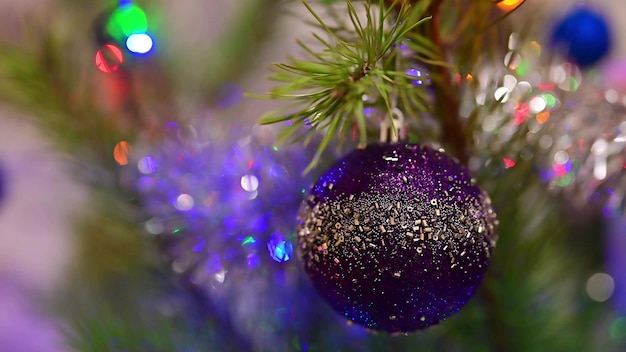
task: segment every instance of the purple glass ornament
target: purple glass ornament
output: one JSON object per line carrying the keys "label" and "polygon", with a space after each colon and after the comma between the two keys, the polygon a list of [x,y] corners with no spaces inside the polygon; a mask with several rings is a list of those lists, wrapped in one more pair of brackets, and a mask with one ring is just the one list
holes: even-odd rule
{"label": "purple glass ornament", "polygon": [[316,183],[302,206],[298,222],[299,250],[307,272],[319,292],[335,310],[357,323],[369,328],[391,332],[409,332],[436,324],[460,309],[468,301],[482,281],[495,246],[497,221],[488,196],[475,185],[468,173],[462,166],[443,153],[427,147],[404,144],[379,144],[351,152],[329,169]]}

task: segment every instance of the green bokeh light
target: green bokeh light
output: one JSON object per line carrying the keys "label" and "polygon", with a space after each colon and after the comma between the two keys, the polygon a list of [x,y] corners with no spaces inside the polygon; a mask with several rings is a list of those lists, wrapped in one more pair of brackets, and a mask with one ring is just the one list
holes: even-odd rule
{"label": "green bokeh light", "polygon": [[580,82],[574,77],[568,77],[569,84],[568,89],[569,87],[569,91],[573,92],[577,91],[580,85]]}
{"label": "green bokeh light", "polygon": [[242,241],[241,245],[244,246],[256,243],[256,241],[252,236],[248,236]]}
{"label": "green bokeh light", "polygon": [[547,93],[543,95],[544,100],[545,100],[548,107],[553,108],[557,105],[556,104],[557,101],[555,96],[551,94]]}
{"label": "green bokeh light", "polygon": [[621,344],[626,343],[626,317],[622,317],[614,321],[610,328],[610,335],[613,340],[619,344]]}
{"label": "green bokeh light", "polygon": [[517,74],[521,77],[524,77],[529,73],[530,69],[530,62],[527,60],[523,60],[516,69]]}
{"label": "green bokeh light", "polygon": [[570,172],[562,177],[556,180],[556,182],[557,186],[562,187],[566,187],[572,183],[573,179],[574,179],[572,174]]}
{"label": "green bokeh light", "polygon": [[123,40],[124,38],[136,33],[145,33],[148,28],[147,18],[145,12],[139,7],[133,4],[121,6],[114,11],[108,21],[106,27],[107,32],[114,38],[117,40]]}

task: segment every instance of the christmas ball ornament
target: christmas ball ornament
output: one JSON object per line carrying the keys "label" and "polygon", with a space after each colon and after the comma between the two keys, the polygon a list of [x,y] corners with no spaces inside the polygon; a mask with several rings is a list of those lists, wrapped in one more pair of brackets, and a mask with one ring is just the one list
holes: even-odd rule
{"label": "christmas ball ornament", "polygon": [[567,15],[558,22],[555,27],[550,40],[552,46],[572,61],[581,67],[588,67],[597,63],[609,53],[612,45],[612,41],[610,29],[604,16],[586,7],[580,7]]}
{"label": "christmas ball ornament", "polygon": [[299,250],[307,272],[318,291],[336,311],[357,323],[369,328],[391,332],[409,332],[436,324],[460,309],[470,298],[481,282],[489,263],[496,241],[495,229],[497,221],[488,196],[475,185],[468,173],[462,166],[443,153],[427,147],[405,144],[375,144],[349,154],[335,164],[319,179],[302,205],[298,221]]}

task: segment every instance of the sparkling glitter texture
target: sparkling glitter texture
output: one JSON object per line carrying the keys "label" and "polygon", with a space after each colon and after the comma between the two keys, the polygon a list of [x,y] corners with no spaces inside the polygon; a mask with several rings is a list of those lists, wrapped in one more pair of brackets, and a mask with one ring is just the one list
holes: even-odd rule
{"label": "sparkling glitter texture", "polygon": [[391,332],[409,332],[436,324],[460,309],[468,301],[482,280],[495,246],[497,220],[487,195],[474,185],[467,171],[444,153],[425,147],[403,144],[376,144],[349,154],[329,169],[314,186],[301,208],[298,224],[299,249],[307,272],[320,293],[335,310],[357,323],[373,329]]}
{"label": "sparkling glitter texture", "polygon": [[[477,148],[468,166],[470,170],[494,178],[524,162],[532,161],[539,170],[539,176],[547,183],[549,191],[566,197],[569,203],[581,209],[591,204],[605,207],[604,211],[609,212],[623,207],[626,197],[626,183],[622,177],[626,164],[626,123],[623,118],[626,111],[626,89],[620,84],[620,65],[608,65],[602,75],[593,71],[579,69],[576,65],[555,58],[538,42],[522,34],[512,33],[509,37],[506,52],[501,63],[488,62],[473,75],[474,85],[468,89],[460,111],[461,117],[478,116],[474,136],[484,148]],[[503,159],[494,159],[495,155],[503,155]]]}
{"label": "sparkling glitter texture", "polygon": [[161,258],[168,261],[177,279],[194,298],[187,309],[200,321],[215,321],[222,329],[217,334],[244,336],[255,351],[275,351],[286,340],[298,337],[303,344],[310,339],[306,335],[318,321],[327,321],[329,312],[319,312],[318,306],[310,304],[317,294],[311,287],[300,284],[303,274],[294,255],[295,240],[294,223],[305,188],[313,181],[301,175],[316,150],[299,146],[279,148],[269,143],[265,129],[249,130],[220,124],[226,117],[209,112],[212,122],[207,124],[204,118],[192,119],[189,124],[168,123],[163,127],[161,140],[151,145],[139,140],[133,142],[133,151],[128,154],[128,164],[120,167],[121,181],[127,188],[137,192],[146,235],[154,238],[160,246]]}

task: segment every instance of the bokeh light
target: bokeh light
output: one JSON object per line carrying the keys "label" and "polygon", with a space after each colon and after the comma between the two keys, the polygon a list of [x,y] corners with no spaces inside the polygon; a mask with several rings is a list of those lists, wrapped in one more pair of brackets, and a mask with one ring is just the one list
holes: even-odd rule
{"label": "bokeh light", "polygon": [[[584,206],[592,201],[600,200],[598,190],[602,187],[613,205],[623,203],[626,198],[626,187],[616,184],[617,174],[626,168],[626,127],[621,129],[626,103],[625,90],[608,84],[607,77],[600,77],[597,73],[582,71],[577,65],[543,53],[542,45],[523,34],[511,33],[502,60],[490,61],[473,73],[473,84],[465,86],[467,99],[460,107],[461,116],[468,118],[482,106],[491,106],[485,111],[479,113],[477,126],[481,128],[480,142],[502,155],[496,164],[490,157],[476,161],[473,167],[504,165],[492,172],[503,172],[512,161],[531,160],[538,164],[540,176],[548,185],[548,190],[565,195],[578,207]],[[606,76],[616,76],[618,72],[605,72]],[[462,75],[456,74],[457,83],[462,81]]]}
{"label": "bokeh light", "polygon": [[259,181],[257,177],[253,175],[249,174],[242,176],[241,179],[240,183],[242,188],[243,189],[248,192],[256,192],[258,189],[259,185]]}
{"label": "bokeh light", "polygon": [[[263,350],[275,350],[276,343],[288,334],[292,336],[307,329],[320,312],[304,302],[317,297],[315,292],[300,286],[298,264],[295,260],[293,232],[298,210],[311,179],[302,174],[315,152],[314,148],[290,147],[277,148],[263,135],[242,132],[242,128],[235,126],[230,130],[224,127],[217,128],[218,118],[209,123],[203,119],[182,125],[172,122],[165,124],[160,143],[140,142],[129,156],[129,161],[134,167],[120,168],[121,180],[125,187],[137,193],[141,211],[140,217],[147,235],[156,237],[165,244],[163,250],[173,271],[207,301],[217,307],[228,309],[228,319],[242,330],[242,335],[250,336],[253,344]],[[259,336],[258,326],[264,326],[264,334]]]}
{"label": "bokeh light", "polygon": [[138,6],[131,3],[120,6],[112,13],[106,26],[107,32],[114,38],[119,41],[122,41],[126,36],[127,38],[133,34],[144,33],[148,30],[148,21],[145,12]]}
{"label": "bokeh light", "polygon": [[153,235],[158,235],[164,232],[164,226],[163,221],[159,218],[152,218],[145,222],[145,228],[147,232]]}
{"label": "bokeh light", "polygon": [[514,167],[516,164],[515,160],[508,158],[503,158],[503,162],[504,164],[507,169],[510,168]]}
{"label": "bokeh light", "polygon": [[256,243],[256,242],[255,238],[251,236],[246,236],[241,243],[242,246],[246,246],[251,245]]}
{"label": "bokeh light", "polygon": [[288,240],[283,236],[279,234],[274,234],[267,243],[267,247],[271,258],[277,262],[285,262],[290,260],[293,254],[293,246],[292,242]]}
{"label": "bokeh light", "polygon": [[530,100],[529,104],[530,112],[535,113],[539,113],[543,111],[547,107],[547,103],[543,95],[542,95],[534,97]]}
{"label": "bokeh light", "polygon": [[501,103],[505,103],[509,100],[510,94],[510,90],[506,87],[503,86],[496,89],[494,93],[494,97],[497,101]]}
{"label": "bokeh light", "polygon": [[497,7],[505,11],[510,11],[514,9],[526,0],[504,0],[499,2],[498,1]]}
{"label": "bokeh light", "polygon": [[430,76],[428,72],[423,69],[422,69],[414,67],[409,69],[405,72],[410,78],[411,79],[411,83],[417,86],[427,85],[430,84]]}
{"label": "bokeh light", "polygon": [[545,124],[551,116],[551,113],[548,111],[544,111],[542,112],[541,112],[536,115],[536,119],[539,124]]}
{"label": "bokeh light", "polygon": [[231,107],[235,105],[243,99],[243,91],[240,86],[235,83],[231,82],[226,82],[217,87],[215,95],[215,104],[217,108],[221,109],[225,109]]}
{"label": "bokeh light", "polygon": [[610,329],[610,337],[618,344],[626,344],[626,317],[622,317],[617,319],[611,324]]}
{"label": "bokeh light", "polygon": [[123,166],[128,164],[129,155],[132,151],[132,147],[128,142],[124,141],[120,141],[119,143],[115,145],[113,153],[114,157],[114,159],[118,164]]}
{"label": "bokeh light", "polygon": [[586,287],[586,291],[590,298],[595,301],[600,302],[604,302],[608,300],[612,295],[615,287],[615,283],[612,277],[605,273],[596,273],[591,276],[587,281]]}
{"label": "bokeh light", "polygon": [[106,73],[110,73],[114,72],[118,70],[120,66],[124,61],[122,50],[113,44],[107,44],[97,51],[95,58],[95,65],[101,72]]}
{"label": "bokeh light", "polygon": [[258,254],[256,253],[252,253],[247,256],[247,264],[248,268],[253,269],[258,269],[261,264],[261,260]]}
{"label": "bokeh light", "polygon": [[151,36],[145,33],[135,33],[137,34],[132,34],[127,38],[126,42],[126,46],[128,50],[134,53],[139,54],[145,54],[151,51],[153,47],[153,40]]}
{"label": "bokeh light", "polygon": [[193,198],[193,197],[188,194],[180,194],[176,199],[174,204],[175,208],[181,211],[188,211],[192,209],[193,209],[195,202]]}
{"label": "bokeh light", "polygon": [[153,158],[149,156],[147,156],[142,158],[138,161],[137,166],[138,169],[142,174],[147,175],[154,173],[156,171],[156,167],[155,162]]}
{"label": "bokeh light", "polygon": [[514,114],[514,122],[516,125],[520,125],[525,121],[529,114],[530,110],[528,104],[524,103],[519,103],[515,109]]}

